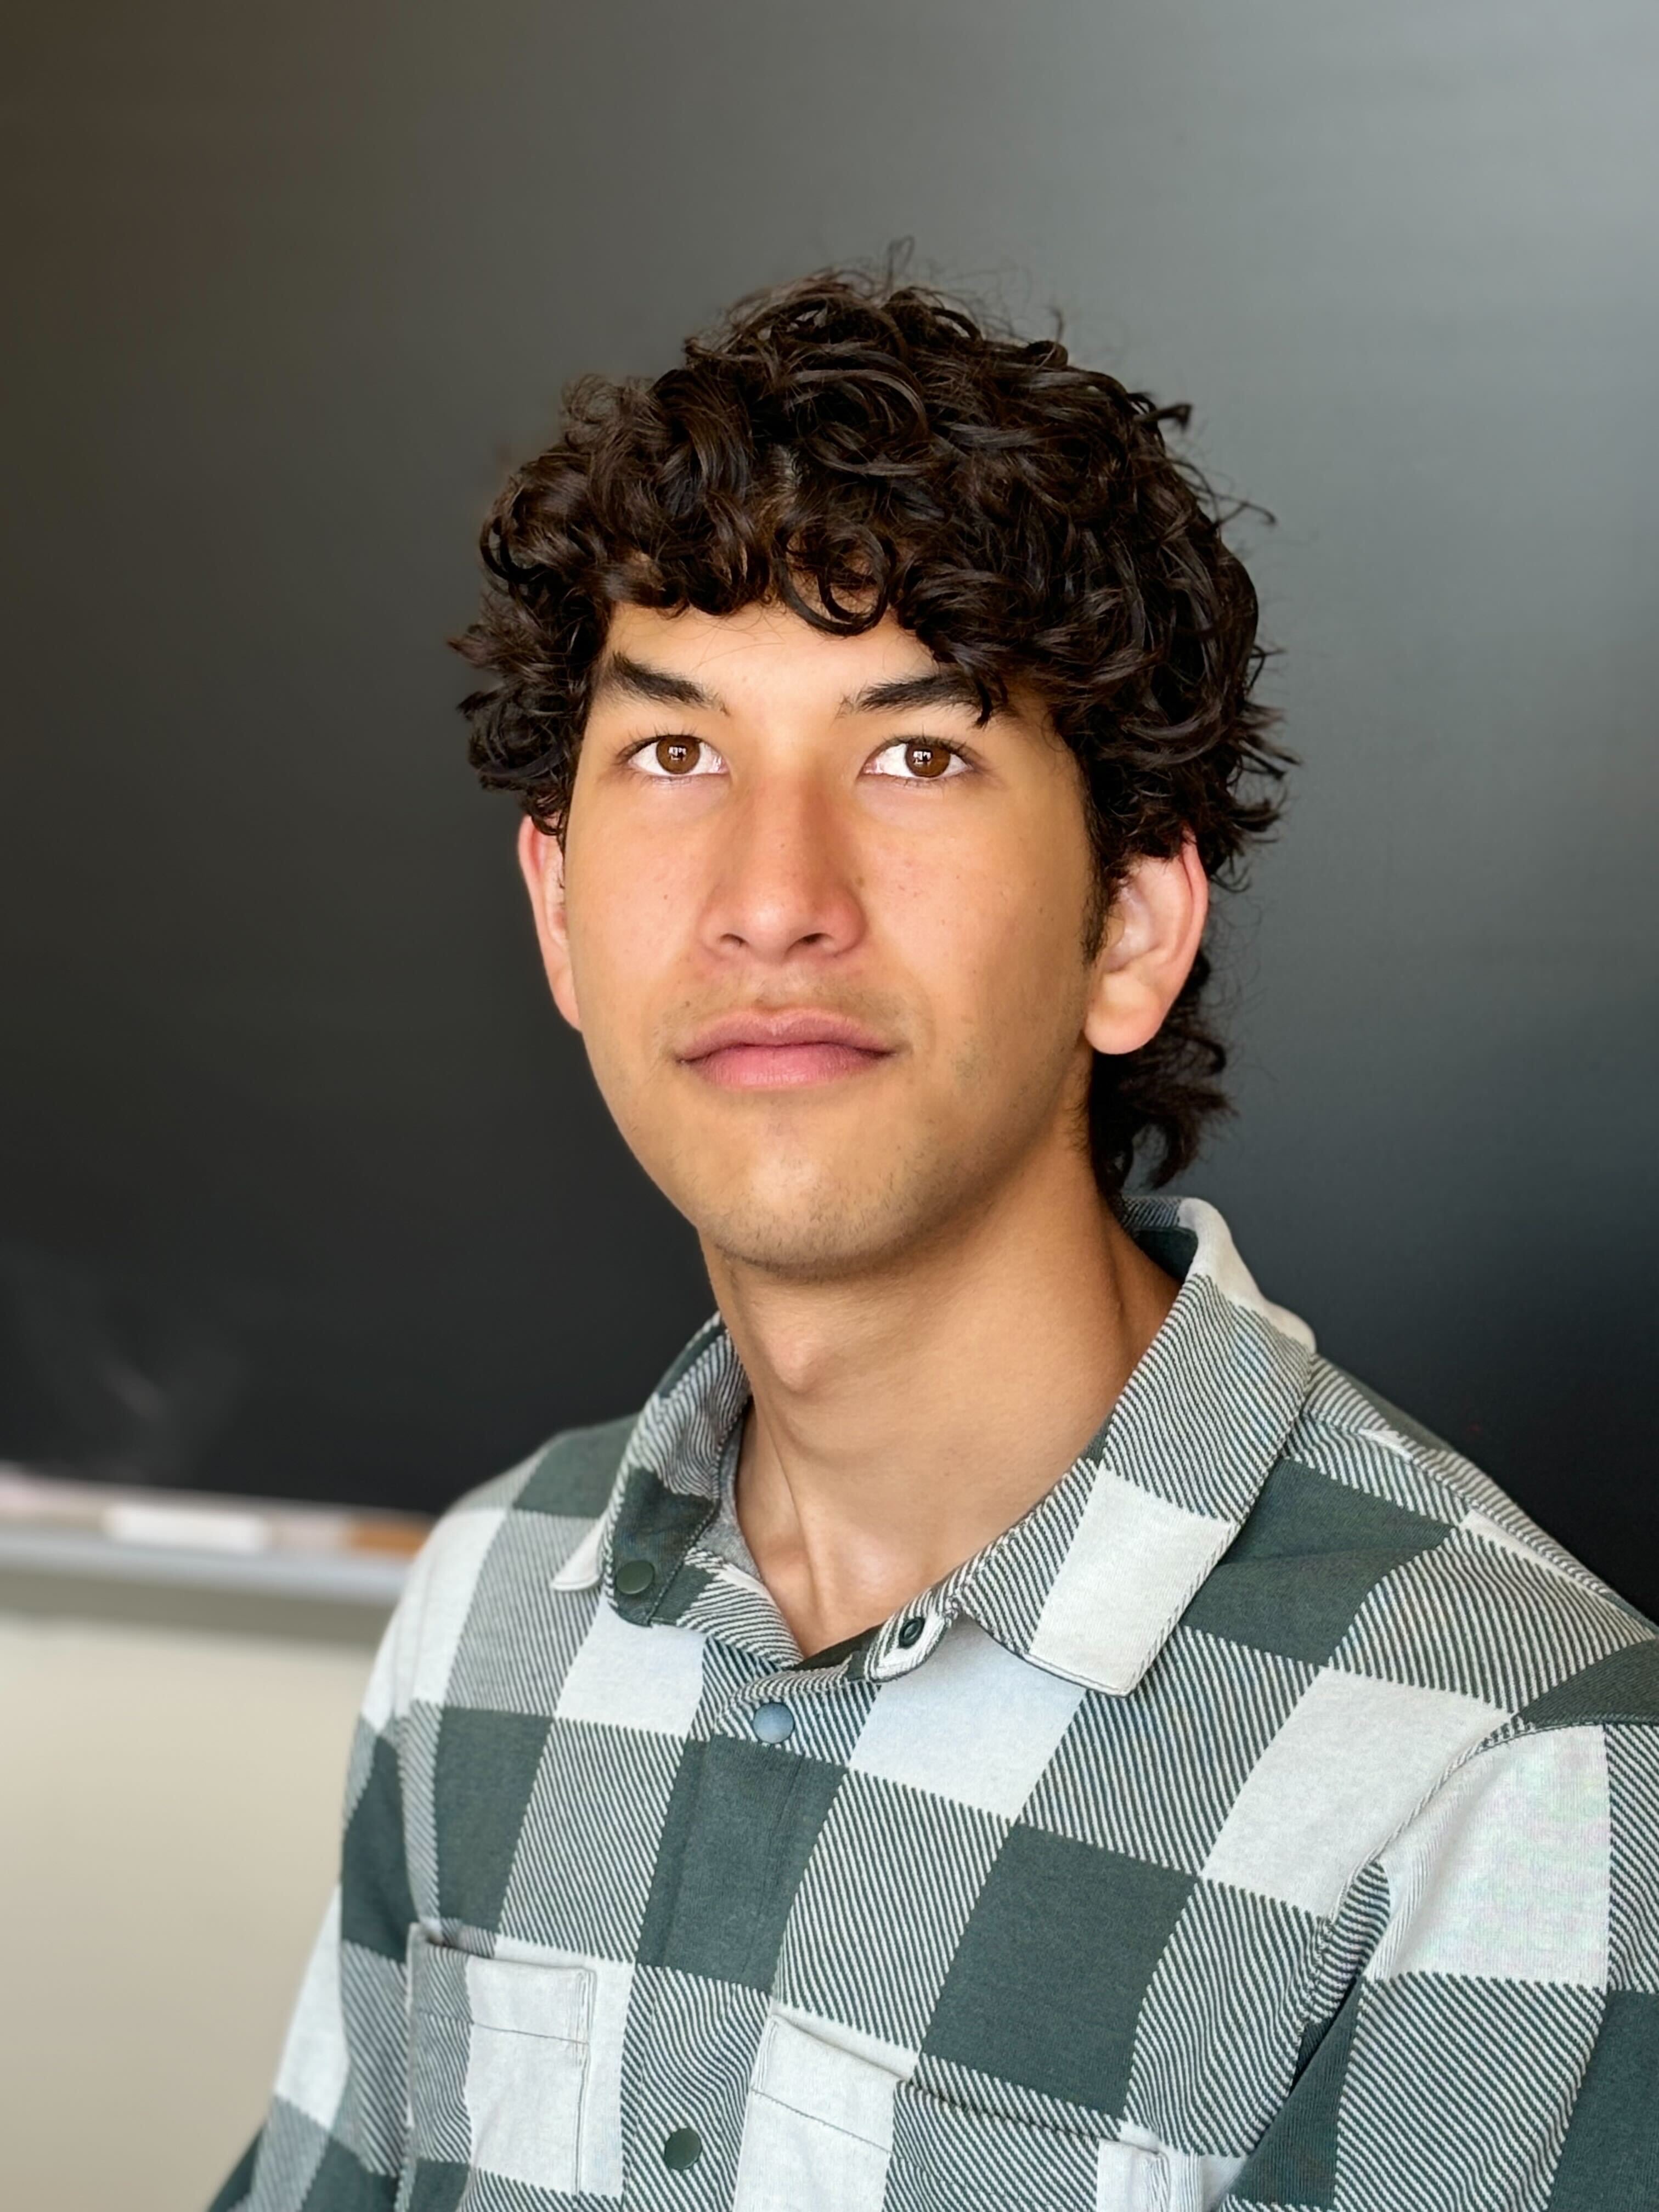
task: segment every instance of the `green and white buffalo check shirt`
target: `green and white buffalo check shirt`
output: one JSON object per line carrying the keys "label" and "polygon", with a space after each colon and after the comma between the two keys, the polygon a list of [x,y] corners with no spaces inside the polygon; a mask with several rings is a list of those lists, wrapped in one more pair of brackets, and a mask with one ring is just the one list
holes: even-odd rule
{"label": "green and white buffalo check shirt", "polygon": [[1349,2212],[1634,2212],[1659,2206],[1659,1632],[1536,1528],[1488,1479],[1316,1355],[1306,1328],[1258,1294],[1216,1212],[1197,1200],[1144,1200],[1127,1210],[1130,1231],[1182,1284],[1172,1310],[1098,1437],[1043,1498],[978,1554],[866,1635],[803,1658],[755,1572],[730,1503],[746,1379],[720,1324],[702,1330],[636,1419],[565,1435],[447,1513],[418,1559],[372,1674],[349,1771],[341,1881],[306,1975],[264,2128],[216,2200],[221,2212],[1192,2212],[1215,2206]]}

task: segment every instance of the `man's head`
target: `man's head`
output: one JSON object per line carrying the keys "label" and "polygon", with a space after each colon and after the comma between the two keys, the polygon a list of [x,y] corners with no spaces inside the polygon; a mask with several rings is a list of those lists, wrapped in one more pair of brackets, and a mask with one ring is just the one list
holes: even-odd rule
{"label": "man's head", "polygon": [[1164,410],[1045,342],[1022,343],[925,291],[828,276],[746,306],[654,384],[578,386],[560,441],[508,482],[484,532],[491,591],[462,648],[497,680],[469,700],[475,766],[526,806],[521,851],[558,1003],[583,1028],[599,1086],[642,1164],[717,1249],[790,1273],[855,1269],[942,1228],[1059,1146],[1091,1154],[1099,1187],[1115,1195],[1143,1138],[1166,1174],[1191,1157],[1221,1056],[1199,1018],[1206,886],[1273,817],[1270,799],[1241,787],[1279,769],[1256,703],[1255,598],[1190,474],[1164,447]]}

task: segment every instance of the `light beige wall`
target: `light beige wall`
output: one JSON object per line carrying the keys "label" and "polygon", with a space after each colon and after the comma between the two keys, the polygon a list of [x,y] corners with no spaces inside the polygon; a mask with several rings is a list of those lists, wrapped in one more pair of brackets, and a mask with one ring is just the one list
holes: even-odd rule
{"label": "light beige wall", "polygon": [[8,1931],[0,2001],[0,2205],[60,2212],[201,2212],[263,2112],[290,2002],[335,1870],[340,1797],[353,1719],[370,1660],[368,1650],[0,1614],[0,1898]]}

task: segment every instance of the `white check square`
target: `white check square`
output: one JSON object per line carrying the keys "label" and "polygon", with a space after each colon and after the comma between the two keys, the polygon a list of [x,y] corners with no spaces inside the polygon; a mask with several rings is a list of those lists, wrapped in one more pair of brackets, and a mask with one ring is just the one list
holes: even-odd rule
{"label": "white check square", "polygon": [[444,1701],[459,1645],[469,1618],[483,1563],[507,1516],[501,1509],[479,1509],[457,1514],[441,1524],[416,1560],[399,1609],[416,1623],[417,1638],[410,1694],[414,1702],[438,1705]]}
{"label": "white check square", "polygon": [[1459,1693],[1390,1682],[1326,1667],[1316,1677],[1246,1778],[1202,1869],[1206,1878],[1273,1896],[1320,1915],[1334,1911],[1352,1879],[1456,1759],[1506,1718],[1501,1711]]}
{"label": "white check square", "polygon": [[1234,1538],[1235,1523],[1193,1512],[1103,1468],[1092,1486],[1077,1529],[1048,1591],[1030,1645],[1032,1658],[1075,1679],[1123,1695],[1133,1688],[1205,1575]]}
{"label": "white check square", "polygon": [[1025,1664],[970,1621],[959,1619],[943,1637],[925,1665],[882,1686],[851,1754],[852,1769],[1011,1820],[1017,1817],[1065,1733],[1085,1693],[1080,1687]]}
{"label": "white check square", "polygon": [[332,1893],[309,1958],[293,2015],[275,2086],[276,2094],[326,2130],[333,2124],[348,2078],[349,2057],[342,2006],[340,1966],[341,1894],[337,1886]]}
{"label": "white check square", "polygon": [[1382,1859],[1394,1894],[1415,1900],[1408,1917],[1389,1933],[1368,1969],[1372,1979],[1432,1972],[1601,1989],[1607,1983],[1609,1918],[1610,1810],[1606,1753],[1600,1729],[1582,1727],[1522,1738],[1484,1753],[1461,1771]]}
{"label": "white check square", "polygon": [[635,1625],[602,1601],[564,1679],[556,1710],[558,1717],[684,1738],[689,1733],[702,1695],[704,1638],[696,1632],[670,1624]]}

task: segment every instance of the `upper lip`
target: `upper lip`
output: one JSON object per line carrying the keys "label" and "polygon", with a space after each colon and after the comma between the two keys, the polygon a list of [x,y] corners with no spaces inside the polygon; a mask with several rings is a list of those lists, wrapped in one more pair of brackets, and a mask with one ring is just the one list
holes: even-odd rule
{"label": "upper lip", "polygon": [[677,1056],[686,1060],[696,1060],[733,1047],[784,1047],[834,1043],[870,1052],[885,1052],[891,1048],[866,1025],[845,1017],[809,1008],[775,1009],[751,1009],[724,1015],[696,1030]]}

